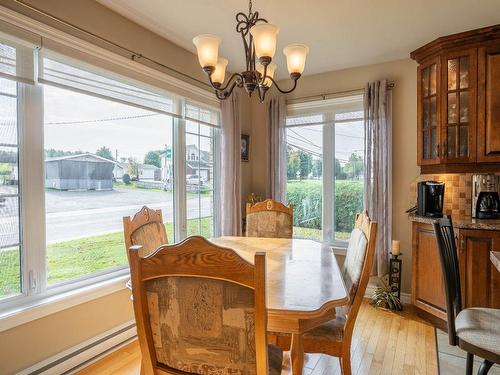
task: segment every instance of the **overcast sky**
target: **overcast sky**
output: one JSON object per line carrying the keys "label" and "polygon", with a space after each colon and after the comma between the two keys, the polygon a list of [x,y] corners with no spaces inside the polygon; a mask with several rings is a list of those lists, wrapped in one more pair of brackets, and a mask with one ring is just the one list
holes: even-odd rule
{"label": "overcast sky", "polygon": [[[75,151],[79,150],[95,153],[97,149],[103,146],[110,148],[113,154],[117,151],[119,158],[132,156],[142,161],[146,153],[151,150],[159,150],[172,145],[172,122],[171,117],[110,101],[50,86],[44,85],[45,114],[45,149],[52,148],[67,151]],[[119,117],[148,116],[133,119],[117,119]],[[101,120],[116,119],[118,120],[107,121]],[[84,122],[69,124],[67,122]],[[54,124],[63,122],[67,124]]]}

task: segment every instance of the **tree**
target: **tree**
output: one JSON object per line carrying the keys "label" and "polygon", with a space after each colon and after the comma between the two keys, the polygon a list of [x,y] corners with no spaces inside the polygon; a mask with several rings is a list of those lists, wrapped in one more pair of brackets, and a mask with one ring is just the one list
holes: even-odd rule
{"label": "tree", "polygon": [[127,173],[131,176],[133,176],[137,178],[138,180],[139,170],[139,165],[136,159],[132,157],[129,157],[127,161]]}
{"label": "tree", "polygon": [[145,156],[144,160],[144,164],[148,164],[153,165],[159,168],[161,168],[161,159],[160,154],[161,156],[162,151],[149,151]]}
{"label": "tree", "polygon": [[103,146],[96,151],[96,155],[107,159],[110,160],[114,161],[114,158],[110,149],[105,146]]}
{"label": "tree", "polygon": [[322,160],[319,158],[317,158],[312,161],[312,169],[313,177],[320,178],[322,177]]}
{"label": "tree", "polygon": [[287,178],[292,180],[297,178],[297,173],[299,169],[299,164],[300,164],[298,155],[296,150],[289,146],[287,146]]}
{"label": "tree", "polygon": [[342,166],[337,158],[335,158],[335,178],[338,180],[345,180],[347,177],[346,173],[344,171]]}
{"label": "tree", "polygon": [[123,183],[126,183],[124,184],[129,185],[131,181],[130,175],[125,173],[124,175],[123,173],[122,179]]}
{"label": "tree", "polygon": [[299,155],[299,167],[300,179],[307,179],[311,171],[312,167],[312,158],[310,154],[305,152],[301,150],[298,151]]}
{"label": "tree", "polygon": [[45,150],[45,156],[48,157],[58,157],[82,154],[86,152],[84,152],[80,150],[76,151],[70,151],[58,150],[51,148]]}
{"label": "tree", "polygon": [[363,172],[364,167],[364,163],[363,158],[355,153],[352,153],[349,159],[344,168],[344,170],[349,178],[352,179],[359,179],[360,176]]}

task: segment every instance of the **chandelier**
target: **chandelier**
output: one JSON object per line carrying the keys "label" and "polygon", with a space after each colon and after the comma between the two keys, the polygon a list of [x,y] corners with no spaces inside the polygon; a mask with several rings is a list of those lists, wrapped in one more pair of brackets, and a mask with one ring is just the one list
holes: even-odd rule
{"label": "chandelier", "polygon": [[252,12],[252,1],[250,0],[248,15],[240,12],[236,16],[236,31],[241,34],[245,51],[246,65],[246,70],[240,73],[233,73],[224,86],[225,75],[228,60],[218,56],[218,51],[221,40],[218,36],[207,34],[199,35],[192,39],[197,49],[198,60],[202,68],[207,74],[211,85],[215,90],[216,97],[221,100],[229,98],[235,87],[244,87],[249,96],[257,89],[259,100],[263,101],[268,90],[274,84],[277,90],[284,94],[292,92],[296,88],[297,82],[303,72],[309,48],[302,44],[292,44],[285,47],[283,52],[287,60],[287,66],[292,82],[291,88],[287,90],[280,88],[274,78],[276,66],[272,61],[276,50],[276,44],[279,28],[260,17],[258,11]]}

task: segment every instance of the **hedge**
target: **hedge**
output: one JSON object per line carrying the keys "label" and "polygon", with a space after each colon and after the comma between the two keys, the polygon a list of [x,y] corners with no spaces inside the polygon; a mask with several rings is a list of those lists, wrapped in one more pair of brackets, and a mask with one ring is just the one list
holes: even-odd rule
{"label": "hedge", "polygon": [[[301,181],[289,181],[287,185],[287,195],[288,203],[294,205],[294,226],[306,228],[321,229],[322,213],[322,182],[318,180],[305,180]],[[354,225],[355,215],[363,210],[363,181],[357,181],[341,180],[336,182],[335,186],[336,206],[335,218],[336,224],[335,230],[339,232],[350,232]]]}

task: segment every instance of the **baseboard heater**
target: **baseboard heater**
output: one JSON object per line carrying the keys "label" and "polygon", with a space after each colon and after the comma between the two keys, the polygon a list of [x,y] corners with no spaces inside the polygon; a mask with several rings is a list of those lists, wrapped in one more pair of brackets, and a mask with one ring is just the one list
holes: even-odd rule
{"label": "baseboard heater", "polygon": [[101,358],[122,347],[137,338],[135,321],[130,321],[83,342],[60,353],[21,371],[17,375],[51,375],[72,374],[81,369],[95,362]]}

